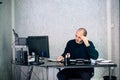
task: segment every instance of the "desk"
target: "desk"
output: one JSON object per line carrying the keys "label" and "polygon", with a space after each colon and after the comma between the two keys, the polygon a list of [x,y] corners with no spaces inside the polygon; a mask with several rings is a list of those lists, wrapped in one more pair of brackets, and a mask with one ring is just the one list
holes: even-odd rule
{"label": "desk", "polygon": [[77,65],[73,65],[65,66],[63,63],[59,62],[47,62],[44,64],[40,65],[40,67],[42,67],[46,68],[46,76],[47,78],[46,79],[48,80],[48,74],[49,76],[48,72],[49,74],[48,69],[49,68],[90,68],[103,67],[108,67],[109,75],[109,79],[111,80],[111,67],[117,67],[117,64],[113,63],[107,64],[85,64]]}
{"label": "desk", "polygon": [[[20,66],[28,66],[26,67],[30,68],[29,75],[28,74],[28,79],[26,80],[30,80],[30,77],[32,72],[33,66],[42,67],[46,69],[46,79],[44,80],[48,80],[48,74],[49,76],[48,68],[92,68],[103,67],[107,67],[109,72],[109,80],[111,80],[111,67],[117,67],[117,64],[113,63],[107,64],[83,64],[79,65],[81,64],[77,65],[70,65],[66,66],[62,63],[61,62],[57,62],[53,61],[55,62],[49,62],[51,61],[44,60],[44,64],[38,65],[29,65],[31,64],[25,65],[19,65]],[[13,63],[14,65],[18,65],[18,64]]]}

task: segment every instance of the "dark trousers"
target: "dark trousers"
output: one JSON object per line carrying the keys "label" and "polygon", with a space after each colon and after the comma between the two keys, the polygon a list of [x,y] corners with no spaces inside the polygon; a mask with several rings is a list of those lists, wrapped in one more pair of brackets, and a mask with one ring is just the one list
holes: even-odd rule
{"label": "dark trousers", "polygon": [[68,80],[72,78],[78,78],[79,80],[79,78],[83,80],[90,80],[93,75],[93,71],[95,70],[91,69],[87,69],[75,68],[66,68],[68,69],[64,69],[59,72],[58,72],[57,76],[58,80]]}

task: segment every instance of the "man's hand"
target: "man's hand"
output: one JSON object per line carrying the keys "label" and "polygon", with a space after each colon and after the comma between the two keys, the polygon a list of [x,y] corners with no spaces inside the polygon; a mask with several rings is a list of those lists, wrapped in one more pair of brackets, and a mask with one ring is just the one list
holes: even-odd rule
{"label": "man's hand", "polygon": [[57,61],[61,61],[65,59],[64,58],[63,56],[58,56],[57,59]]}
{"label": "man's hand", "polygon": [[83,41],[86,46],[86,47],[90,46],[89,41],[88,43],[88,38],[84,36],[81,37]]}

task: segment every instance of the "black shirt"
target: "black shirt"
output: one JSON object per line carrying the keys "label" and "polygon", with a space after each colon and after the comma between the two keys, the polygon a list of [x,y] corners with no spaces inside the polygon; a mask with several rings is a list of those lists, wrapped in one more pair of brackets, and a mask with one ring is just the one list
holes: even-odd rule
{"label": "black shirt", "polygon": [[90,40],[89,43],[90,44],[87,48],[86,45],[85,46],[84,42],[80,44],[76,43],[75,40],[75,39],[69,41],[68,42],[65,49],[63,54],[62,55],[64,58],[66,53],[70,53],[70,58],[73,59],[79,59],[77,58],[84,59],[88,59],[92,58],[93,59],[97,59],[98,57],[98,52],[95,48],[92,42]]}

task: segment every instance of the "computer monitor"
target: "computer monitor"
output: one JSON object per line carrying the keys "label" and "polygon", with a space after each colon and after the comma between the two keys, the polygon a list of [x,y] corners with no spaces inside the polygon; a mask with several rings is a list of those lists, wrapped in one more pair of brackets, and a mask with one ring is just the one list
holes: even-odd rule
{"label": "computer monitor", "polygon": [[37,56],[42,57],[49,58],[49,43],[48,36],[28,36],[27,40],[27,44],[29,52],[29,53],[31,56],[33,51],[35,53],[35,57],[37,54]]}

